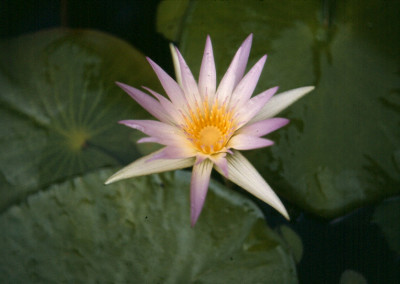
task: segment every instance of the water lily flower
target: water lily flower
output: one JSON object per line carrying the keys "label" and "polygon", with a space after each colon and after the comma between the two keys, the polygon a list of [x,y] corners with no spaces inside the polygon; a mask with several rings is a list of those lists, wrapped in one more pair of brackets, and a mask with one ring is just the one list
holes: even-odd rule
{"label": "water lily flower", "polygon": [[273,141],[261,137],[288,124],[288,118],[272,118],[279,112],[312,90],[315,87],[304,87],[284,92],[273,97],[278,88],[274,87],[252,97],[267,57],[265,54],[244,76],[252,41],[251,33],[237,51],[228,69],[217,88],[216,83],[216,70],[210,36],[207,37],[198,82],[194,78],[182,55],[176,47],[171,46],[172,55],[177,78],[177,83],[164,70],[149,58],[147,59],[159,79],[168,98],[146,87],[142,87],[152,95],[151,96],[133,87],[117,82],[117,84],[139,104],[158,120],[124,120],[119,123],[143,132],[147,137],[140,139],[137,143],[158,143],[165,146],[159,150],[135,161],[111,176],[105,183],[108,184],[123,179],[167,171],[175,170],[193,166],[191,181],[191,226],[195,224],[203,207],[207,192],[212,168],[216,169],[222,175],[260,199],[269,204],[289,220],[289,216],[283,204],[271,188],[251,164],[239,151],[266,147],[272,145]]}

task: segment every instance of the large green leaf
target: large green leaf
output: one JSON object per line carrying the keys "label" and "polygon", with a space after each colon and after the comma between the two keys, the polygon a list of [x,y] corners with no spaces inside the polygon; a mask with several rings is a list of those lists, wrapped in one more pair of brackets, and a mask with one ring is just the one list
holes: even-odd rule
{"label": "large green leaf", "polygon": [[[361,5],[356,1],[190,1],[185,14],[174,23],[182,28],[176,40],[194,73],[198,74],[206,35],[211,34],[219,77],[223,74],[240,43],[250,32],[254,34],[250,65],[267,52],[269,56],[256,92],[278,85],[284,90],[307,85],[315,85],[317,89],[281,115],[291,118],[291,125],[269,136],[277,142],[273,148],[246,153],[275,190],[303,208],[325,217],[338,216],[357,206],[399,193],[400,185],[400,83],[399,76],[400,22],[397,12],[400,7],[400,2],[369,1],[367,5]],[[165,3],[158,15],[160,21],[175,18],[168,14],[180,15],[174,9],[167,10]],[[157,28],[166,35],[171,35],[171,26],[164,23]]]}
{"label": "large green leaf", "polygon": [[216,183],[211,183],[204,210],[195,228],[190,228],[190,209],[189,196],[190,174],[186,172],[176,172],[127,180],[105,187],[102,182],[113,172],[109,170],[101,170],[51,187],[28,198],[26,204],[12,207],[0,216],[0,282],[10,283],[227,283],[297,283],[294,259],[286,250],[283,242],[276,233],[267,227],[262,214],[255,205],[238,194]]}
{"label": "large green leaf", "polygon": [[136,150],[129,138],[130,130],[117,124],[117,120],[143,116],[144,114],[140,107],[115,85],[113,81],[122,81],[129,84],[154,86],[155,78],[143,55],[124,42],[111,36],[99,32],[91,31],[49,30],[9,40],[3,40],[0,44],[0,146],[2,150],[0,154],[0,211],[13,202],[23,199],[29,192],[67,177],[106,165],[127,163],[137,155]]}

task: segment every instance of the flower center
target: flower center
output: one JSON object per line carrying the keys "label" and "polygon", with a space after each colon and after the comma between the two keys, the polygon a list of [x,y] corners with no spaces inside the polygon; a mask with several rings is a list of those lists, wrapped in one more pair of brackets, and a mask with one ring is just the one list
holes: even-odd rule
{"label": "flower center", "polygon": [[195,109],[189,109],[188,115],[183,115],[184,120],[185,122],[182,128],[187,137],[192,143],[195,149],[205,154],[209,154],[209,155],[226,150],[225,147],[230,138],[236,129],[237,123],[233,116],[234,112],[230,109],[227,108],[226,104],[219,105],[216,100],[210,107],[207,96],[201,103],[201,105],[196,105]]}
{"label": "flower center", "polygon": [[200,131],[199,136],[199,142],[206,147],[210,147],[214,145],[220,140],[221,140],[222,134],[220,130],[216,127],[214,126],[206,126]]}

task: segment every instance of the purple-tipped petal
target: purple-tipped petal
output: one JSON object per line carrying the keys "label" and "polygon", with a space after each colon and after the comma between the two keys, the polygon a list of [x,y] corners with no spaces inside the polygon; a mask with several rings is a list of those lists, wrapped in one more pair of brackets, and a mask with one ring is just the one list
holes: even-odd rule
{"label": "purple-tipped petal", "polygon": [[185,96],[192,105],[193,107],[197,101],[199,104],[201,100],[199,93],[198,87],[196,82],[192,74],[190,69],[187,65],[183,57],[177,48],[175,48],[177,54],[180,67],[182,84],[183,91],[184,89]]}
{"label": "purple-tipped petal", "polygon": [[136,142],[140,144],[141,143],[158,143],[161,141],[158,138],[154,137],[145,137],[141,138]]}
{"label": "purple-tipped petal", "polygon": [[[234,151],[232,155],[227,156],[229,175],[227,178],[247,191],[263,201],[270,205],[283,215],[286,219],[290,219],[288,214],[284,206],[278,197],[257,171],[247,159],[238,151]],[[223,172],[216,166],[217,171],[223,174]]]}
{"label": "purple-tipped petal", "polygon": [[147,58],[148,61],[155,72],[161,83],[166,93],[172,102],[172,103],[178,107],[185,105],[184,93],[183,92],[180,86],[159,66],[153,61],[149,58]]}
{"label": "purple-tipped petal", "polygon": [[245,40],[242,44],[241,47],[242,51],[240,55],[239,65],[237,69],[237,77],[236,75],[237,81],[235,82],[235,86],[237,85],[242,78],[244,74],[247,64],[251,48],[252,44],[253,34],[250,34]]}
{"label": "purple-tipped petal", "polygon": [[168,171],[174,170],[181,169],[192,166],[195,160],[194,158],[174,159],[162,159],[152,160],[152,157],[162,151],[163,149],[152,153],[139,159],[125,167],[106,180],[105,184],[109,184],[117,181],[129,178]]}
{"label": "purple-tipped petal", "polygon": [[155,97],[157,98],[161,105],[171,118],[172,122],[176,124],[179,124],[181,119],[181,115],[175,105],[170,101],[163,96],[152,90],[146,87],[142,87],[149,92]]}
{"label": "purple-tipped petal", "polygon": [[206,43],[199,76],[199,92],[203,99],[207,95],[210,99],[214,96],[216,88],[216,70],[213,53],[212,45],[211,40],[209,36],[207,36]]}
{"label": "purple-tipped petal", "polygon": [[192,174],[191,183],[191,226],[193,227],[197,221],[200,214],[202,210],[208,189],[212,167],[213,167],[213,163],[210,160],[206,159],[202,162],[194,165]]}
{"label": "purple-tipped petal", "polygon": [[209,156],[204,154],[200,152],[198,152],[196,156],[196,160],[195,164],[199,164],[203,162],[205,159],[209,158]]}
{"label": "purple-tipped petal", "polygon": [[236,53],[227,71],[223,77],[221,81],[217,90],[216,95],[220,101],[224,102],[223,101],[231,95],[233,90],[242,78],[246,67],[250,51],[252,38],[252,33],[242,44]]}
{"label": "purple-tipped petal", "polygon": [[165,145],[180,143],[187,140],[180,132],[177,128],[165,123],[157,121],[149,120],[123,120],[118,122],[119,123],[140,131],[152,137],[156,137],[159,143]]}
{"label": "purple-tipped petal", "polygon": [[274,116],[292,104],[305,95],[313,90],[315,88],[312,86],[308,86],[290,90],[276,95],[266,104],[263,107],[255,117],[250,122],[254,122],[270,118]]}
{"label": "purple-tipped petal", "polygon": [[283,118],[272,118],[260,121],[245,126],[237,131],[237,133],[243,134],[247,135],[260,137],[268,134],[288,124],[290,120]]}
{"label": "purple-tipped petal", "polygon": [[219,153],[221,154],[214,155],[210,157],[210,158],[215,165],[223,172],[224,176],[226,176],[227,177],[229,173],[228,168],[226,157],[226,153]]}
{"label": "purple-tipped petal", "polygon": [[162,148],[164,149],[152,158],[153,159],[177,159],[188,158],[196,156],[196,151],[189,147],[175,146],[168,146],[164,148]]}
{"label": "purple-tipped petal", "polygon": [[230,148],[240,150],[248,150],[266,147],[270,146],[274,144],[274,142],[268,139],[253,136],[249,136],[244,134],[237,134],[230,139],[228,146]]}
{"label": "purple-tipped petal", "polygon": [[128,94],[138,103],[152,115],[161,121],[165,122],[171,119],[164,112],[162,107],[158,101],[154,99],[150,96],[143,92],[135,88],[125,84],[124,83],[116,82],[117,85],[121,88]]}
{"label": "purple-tipped petal", "polygon": [[256,96],[252,98],[244,105],[240,108],[240,123],[244,125],[245,124],[255,116],[264,106],[276,92],[278,89],[278,87],[274,87],[267,90]]}
{"label": "purple-tipped petal", "polygon": [[247,102],[250,98],[257,84],[264,66],[267,57],[265,54],[252,68],[243,78],[235,88],[231,98],[231,102],[235,104],[241,105]]}

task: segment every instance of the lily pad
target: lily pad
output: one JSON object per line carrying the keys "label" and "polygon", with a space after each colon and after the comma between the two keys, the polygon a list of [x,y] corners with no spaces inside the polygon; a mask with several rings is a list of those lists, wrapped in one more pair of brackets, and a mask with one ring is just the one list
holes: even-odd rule
{"label": "lily pad", "polygon": [[[382,6],[382,1],[370,1],[368,5],[360,5],[355,2],[317,1],[249,1],[190,1],[186,12],[175,24],[181,27],[182,32],[175,39],[193,72],[198,74],[206,35],[211,34],[218,73],[221,78],[240,43],[249,33],[254,33],[254,39],[249,67],[265,53],[269,56],[258,86],[256,93],[278,84],[282,91],[306,85],[315,85],[317,89],[280,115],[291,119],[291,125],[269,136],[277,143],[269,149],[246,152],[247,156],[278,193],[304,209],[327,218],[337,217],[364,204],[376,202],[386,197],[400,193],[400,82],[399,77],[400,21],[396,12],[400,9],[400,2],[391,1]],[[164,9],[159,15],[160,21],[172,16],[176,11]],[[167,35],[171,35],[165,24],[158,28]]]}
{"label": "lily pad", "polygon": [[340,284],[366,284],[368,283],[364,276],[358,272],[348,269],[342,273],[342,274],[340,278]]}
{"label": "lily pad", "polygon": [[267,226],[261,212],[253,203],[242,196],[214,182],[211,183],[206,205],[195,228],[190,227],[190,204],[189,199],[190,173],[181,171],[132,179],[107,186],[102,183],[114,171],[101,170],[50,187],[29,197],[26,203],[12,207],[0,216],[0,254],[5,257],[0,258],[0,280],[9,283],[78,283],[223,283],[297,283],[295,263],[292,256],[286,250],[283,242],[276,233]]}
{"label": "lily pad", "polygon": [[301,260],[303,255],[303,246],[302,241],[299,235],[292,229],[289,226],[283,225],[279,227],[280,236],[281,235],[291,252],[296,262],[296,263],[300,263]]}
{"label": "lily pad", "polygon": [[64,30],[56,29],[22,36],[17,38],[0,42],[0,146],[2,150],[0,154],[0,211],[15,202],[22,200],[29,193],[41,187],[74,175],[107,165],[125,164],[138,156],[136,148],[129,138],[131,131],[122,126],[117,125],[117,120],[143,116],[145,112],[114,84],[116,80],[135,85],[154,85],[157,81],[143,55],[124,41],[103,33],[87,30]]}
{"label": "lily pad", "polygon": [[373,217],[372,222],[377,224],[383,232],[387,242],[390,248],[398,254],[400,255],[400,227],[399,223],[400,217],[400,197],[396,197],[385,201],[376,208]]}

